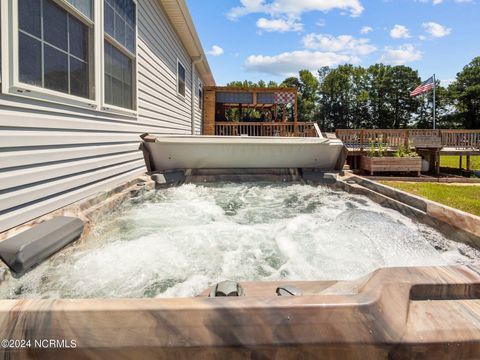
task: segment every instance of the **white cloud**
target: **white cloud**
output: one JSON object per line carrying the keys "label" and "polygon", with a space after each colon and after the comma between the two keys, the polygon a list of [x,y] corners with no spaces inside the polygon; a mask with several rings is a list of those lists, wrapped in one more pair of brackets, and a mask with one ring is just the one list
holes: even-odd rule
{"label": "white cloud", "polygon": [[439,38],[444,37],[450,34],[451,32],[451,28],[448,28],[444,26],[434,22],[429,22],[427,23],[423,23],[422,25],[426,32],[432,36],[432,37]]}
{"label": "white cloud", "polygon": [[[434,5],[438,5],[442,3],[443,3],[444,0],[431,0],[432,4]],[[429,0],[418,0],[419,2],[424,3],[428,3],[431,1]]]}
{"label": "white cloud", "polygon": [[[434,5],[438,5],[443,3],[445,1],[443,0],[431,0],[432,4]],[[473,0],[454,0],[455,3],[469,3],[473,2]],[[429,0],[418,0],[419,2],[424,3],[428,3],[431,1]]]}
{"label": "white cloud", "polygon": [[303,24],[299,22],[294,18],[280,19],[271,19],[261,18],[256,23],[257,27],[268,32],[279,32],[281,33],[294,31],[298,32],[303,30]]}
{"label": "white cloud", "polygon": [[217,45],[213,45],[211,49],[212,50],[207,51],[207,54],[214,56],[219,56],[223,54],[224,53],[224,49]]}
{"label": "white cloud", "polygon": [[351,62],[356,63],[360,60],[357,58],[342,54],[337,54],[333,52],[326,52],[304,50],[300,51],[287,52],[273,56],[255,55],[249,56],[245,62],[245,68],[249,71],[265,73],[274,75],[289,76],[296,75],[300,69],[308,69],[312,71],[315,71],[323,66],[334,66],[342,63]]}
{"label": "white cloud", "polygon": [[408,28],[402,25],[396,25],[391,29],[390,34],[390,36],[395,39],[407,38],[411,37],[410,36]]}
{"label": "white cloud", "polygon": [[242,6],[232,8],[226,16],[232,20],[233,20],[248,14],[253,13],[257,13],[266,12],[267,9],[264,3],[264,0],[240,0]]}
{"label": "white cloud", "polygon": [[351,16],[358,16],[362,13],[364,9],[359,0],[240,0],[241,6],[235,7],[231,9],[227,16],[233,20],[246,15],[254,13],[264,13],[274,17],[285,15],[290,16],[299,16],[303,13],[313,11],[320,11],[325,12],[336,9],[349,12]]}
{"label": "white cloud", "polygon": [[456,81],[456,79],[452,78],[450,79],[445,79],[440,81],[442,86],[447,87],[452,83]]}
{"label": "white cloud", "polygon": [[302,42],[305,49],[270,56],[264,55],[253,55],[247,58],[244,65],[247,71],[258,72],[282,76],[291,76],[297,74],[299,70],[304,69],[315,71],[323,66],[335,66],[344,63],[351,63],[356,64],[360,62],[362,57],[377,51],[377,48],[371,43],[369,39],[361,38],[355,38],[350,35],[344,35],[336,36],[325,34],[319,34],[311,33],[303,37]]}
{"label": "white cloud", "polygon": [[410,44],[406,44],[395,48],[393,47],[386,47],[380,61],[386,64],[395,65],[402,65],[411,62],[417,61],[421,59],[423,54],[412,45]]}
{"label": "white cloud", "polygon": [[365,26],[361,28],[360,33],[363,34],[367,34],[373,31],[373,28],[368,26]]}
{"label": "white cloud", "polygon": [[375,46],[371,44],[369,39],[361,38],[357,39],[349,35],[341,35],[336,37],[331,35],[319,34],[313,34],[313,33],[305,36],[302,40],[305,48],[311,50],[315,50],[338,53],[342,54],[363,56],[371,54],[377,50]]}

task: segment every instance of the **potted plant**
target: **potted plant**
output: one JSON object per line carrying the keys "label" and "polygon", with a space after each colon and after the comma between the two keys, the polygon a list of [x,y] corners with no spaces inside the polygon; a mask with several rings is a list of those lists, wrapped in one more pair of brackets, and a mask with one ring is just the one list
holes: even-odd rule
{"label": "potted plant", "polygon": [[388,144],[381,138],[379,139],[369,140],[369,148],[366,155],[361,157],[360,166],[361,169],[367,171],[372,175],[376,172],[416,172],[418,176],[420,176],[422,165],[422,159],[412,148],[410,142],[405,146],[401,144],[394,153],[388,153]]}

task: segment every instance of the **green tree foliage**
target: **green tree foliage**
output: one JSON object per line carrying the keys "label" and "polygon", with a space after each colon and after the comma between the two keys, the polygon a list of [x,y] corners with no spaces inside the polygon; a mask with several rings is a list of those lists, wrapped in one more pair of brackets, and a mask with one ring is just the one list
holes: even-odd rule
{"label": "green tree foliage", "polygon": [[[307,70],[300,70],[298,77],[288,77],[279,85],[271,81],[267,85],[263,80],[256,83],[249,81],[231,82],[228,86],[251,87],[297,87],[299,94],[298,101],[299,121],[316,121],[324,131],[332,131],[338,128],[376,128],[395,129],[413,127],[430,129],[433,125],[433,96],[432,92],[414,98],[410,96],[411,91],[421,84],[421,80],[416,70],[406,66],[391,66],[378,63],[367,68],[346,64],[333,69],[328,67],[321,67],[315,75]],[[437,128],[480,128],[480,57],[477,57],[458,74],[456,80],[446,89],[437,80],[436,89],[436,102]]]}
{"label": "green tree foliage", "polygon": [[[441,86],[440,81],[437,80],[436,85],[436,112],[437,118],[436,127],[438,128],[453,129],[462,127],[461,121],[458,115],[455,111],[454,103],[451,94],[447,88]],[[433,128],[433,92],[428,93],[419,97],[420,106],[415,116],[414,114],[414,123],[417,128]]]}
{"label": "green tree foliage", "polygon": [[321,99],[320,103],[321,111],[325,113],[322,117],[322,128],[330,130],[337,128],[399,128],[408,126],[413,114],[415,114],[419,106],[418,100],[410,97],[410,92],[420,81],[417,73],[410,68],[403,66],[392,67],[381,64],[376,64],[367,69],[350,65],[342,65],[327,72],[320,86]]}
{"label": "green tree foliage", "polygon": [[319,110],[320,118],[322,119],[321,124],[324,129],[359,127],[367,125],[368,119],[368,89],[365,87],[366,83],[366,74],[365,69],[351,65],[342,65],[335,69],[329,69],[323,68],[319,74],[323,78],[319,88],[320,95]]}
{"label": "green tree foliage", "polygon": [[302,121],[315,121],[317,113],[317,109],[319,85],[318,79],[308,70],[301,70],[299,73],[299,78],[293,77],[288,78],[280,85],[286,87],[295,87],[299,90],[298,101],[298,105],[299,119],[301,115]]}
{"label": "green tree foliage", "polygon": [[457,76],[456,81],[449,86],[449,90],[452,94],[455,106],[459,116],[465,128],[474,129],[480,128],[480,57],[476,57],[467,65],[463,69]]}

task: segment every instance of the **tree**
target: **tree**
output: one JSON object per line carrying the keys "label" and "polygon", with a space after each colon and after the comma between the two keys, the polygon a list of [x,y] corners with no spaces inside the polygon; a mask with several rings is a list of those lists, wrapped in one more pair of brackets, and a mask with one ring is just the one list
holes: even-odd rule
{"label": "tree", "polygon": [[319,82],[311,72],[307,70],[301,70],[299,73],[300,84],[298,105],[299,119],[302,121],[314,121],[316,113],[317,108],[318,96]]}
{"label": "tree", "polygon": [[454,100],[454,104],[462,121],[465,128],[474,129],[480,129],[480,57],[476,57],[467,65],[463,69],[457,76],[456,81],[449,86],[449,90],[452,94]]}
{"label": "tree", "polygon": [[[435,100],[436,106],[436,128],[456,128],[461,127],[461,121],[455,111],[453,100],[451,96],[451,92],[440,84],[438,80],[436,82]],[[418,97],[420,105],[417,112],[413,117],[414,126],[418,128],[433,128],[433,90],[427,93]]]}
{"label": "tree", "polygon": [[[278,86],[283,87],[296,87],[298,91],[298,109],[299,121],[317,121],[323,131],[332,131],[338,128],[378,128],[395,129],[411,127],[424,128],[431,128],[433,120],[433,91],[415,98],[410,96],[411,91],[421,84],[421,80],[416,70],[406,66],[395,66],[376,64],[367,68],[346,64],[333,69],[326,67],[319,68],[316,76],[307,70],[300,70],[298,77],[293,76],[286,79]],[[436,89],[436,104],[437,126],[441,128],[480,128],[480,57],[476,57],[457,74],[456,80],[446,89],[437,80]],[[267,84],[262,81],[255,83],[248,81],[230,83],[229,85],[247,87],[277,87],[276,83],[271,81]]]}
{"label": "tree", "polygon": [[264,88],[268,85],[264,82],[266,81],[260,80],[259,80],[257,84],[257,87],[262,88]]}
{"label": "tree", "polygon": [[319,82],[311,72],[307,70],[301,70],[299,73],[299,77],[290,77],[286,79],[281,83],[280,87],[294,87],[298,89],[298,119],[301,121],[314,121],[317,112],[318,94]]}
{"label": "tree", "polygon": [[321,79],[320,92],[320,107],[319,118],[321,119],[320,124],[323,130],[332,130],[336,128],[355,128],[368,126],[370,119],[368,108],[368,80],[366,70],[361,67],[355,67],[352,65],[342,65],[335,69],[322,68],[319,72],[319,78]]}
{"label": "tree", "polygon": [[288,77],[282,82],[280,86],[283,87],[295,87],[298,89],[300,89],[301,85],[300,80],[296,77]]}
{"label": "tree", "polygon": [[332,130],[336,128],[347,128],[350,126],[349,122],[350,118],[349,113],[351,90],[352,85],[350,79],[350,73],[353,66],[349,65],[344,65],[329,71],[325,74],[320,87],[321,109],[322,115],[321,117],[329,121],[322,123],[323,130]]}
{"label": "tree", "polygon": [[390,104],[392,108],[392,115],[390,127],[395,129],[408,127],[412,120],[413,115],[416,114],[420,105],[418,99],[414,98],[410,96],[411,91],[421,83],[421,80],[418,74],[418,72],[407,66],[395,66],[390,69],[391,74],[390,76],[391,80],[390,89],[391,87],[390,100]]}
{"label": "tree", "polygon": [[405,66],[391,66],[380,64],[376,64],[368,67],[369,83],[369,93],[371,118],[373,127],[382,128],[390,128],[395,129],[408,127],[412,119],[419,109],[420,103],[418,99],[410,97],[410,92],[422,82],[417,71]]}

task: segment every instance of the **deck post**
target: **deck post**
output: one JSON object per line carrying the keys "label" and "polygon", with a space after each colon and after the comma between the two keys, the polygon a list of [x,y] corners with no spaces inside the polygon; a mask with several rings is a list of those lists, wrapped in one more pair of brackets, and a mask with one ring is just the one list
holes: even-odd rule
{"label": "deck post", "polygon": [[461,170],[463,166],[463,157],[464,156],[460,155],[459,160],[459,169]]}
{"label": "deck post", "polygon": [[469,171],[470,171],[471,168],[470,155],[467,155],[466,160],[466,170]]}
{"label": "deck post", "polygon": [[294,113],[294,135],[295,137],[298,136],[298,94],[299,93],[295,92],[295,96]]}

